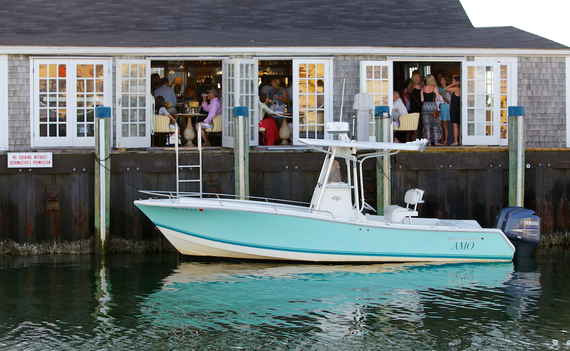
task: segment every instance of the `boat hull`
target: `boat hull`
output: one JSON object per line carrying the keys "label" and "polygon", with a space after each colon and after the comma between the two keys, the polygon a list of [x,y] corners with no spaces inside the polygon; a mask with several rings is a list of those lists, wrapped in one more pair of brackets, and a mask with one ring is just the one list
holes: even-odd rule
{"label": "boat hull", "polygon": [[188,201],[152,200],[142,200],[134,202],[153,222],[173,245],[183,254],[189,255],[247,259],[329,262],[400,262],[433,261],[509,261],[513,259],[514,247],[499,229],[454,228],[435,226],[398,225],[375,222],[333,218],[328,215],[317,215],[308,213],[306,208],[301,209],[295,206],[284,207],[273,207],[267,204],[257,204],[247,201],[225,201],[206,199],[193,199]]}

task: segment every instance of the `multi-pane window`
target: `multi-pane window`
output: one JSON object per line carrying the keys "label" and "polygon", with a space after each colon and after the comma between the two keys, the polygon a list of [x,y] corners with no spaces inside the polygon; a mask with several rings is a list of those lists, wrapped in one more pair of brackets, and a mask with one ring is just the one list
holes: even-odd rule
{"label": "multi-pane window", "polygon": [[[391,106],[391,75],[391,62],[375,61],[363,61],[361,64],[361,91],[371,95],[371,103],[372,115],[376,106]],[[369,140],[376,141],[375,130],[376,132],[375,122],[375,118],[370,118]]]}
{"label": "multi-pane window", "polygon": [[324,117],[325,113],[325,64],[318,64],[310,63],[308,64],[300,64],[298,71],[299,77],[298,81],[299,87],[299,138],[323,138],[324,125],[325,121]]}
{"label": "multi-pane window", "polygon": [[222,61],[223,73],[222,122],[222,146],[227,147],[233,147],[234,143],[234,126],[235,120],[233,110],[234,106],[245,106],[248,110],[248,129],[249,145],[252,146],[258,145],[258,89],[257,85],[258,77],[258,61],[251,59],[230,59]]}
{"label": "multi-pane window", "polygon": [[68,102],[67,85],[67,64],[62,63],[58,64],[39,64],[39,137],[67,137],[67,106]]}
{"label": "multi-pane window", "polygon": [[508,99],[507,101],[508,93],[508,65],[500,65],[500,102],[499,106],[500,112],[500,139],[507,139],[508,135],[507,136],[508,107]]}
{"label": "multi-pane window", "polygon": [[76,119],[77,137],[94,137],[94,126],[95,121],[94,116],[94,110],[96,106],[103,106],[104,99],[103,98],[104,89],[103,78],[103,64],[82,64],[76,66],[77,77],[76,82]]}
{"label": "multi-pane window", "polygon": [[299,144],[297,138],[320,139],[331,138],[324,132],[326,123],[330,122],[332,118],[332,60],[328,59],[293,59],[293,81],[292,98],[293,104],[293,127],[292,134],[294,144]]}
{"label": "multi-pane window", "polygon": [[94,146],[95,124],[95,107],[110,106],[111,92],[108,86],[110,73],[108,60],[40,59],[33,59],[33,103],[32,107],[33,115],[32,146],[53,146],[57,147],[70,146]]}
{"label": "multi-pane window", "polygon": [[467,145],[507,145],[508,105],[516,105],[516,76],[515,71],[516,61],[499,58],[487,58],[481,57],[472,62],[463,62],[462,99],[462,124],[463,133],[462,144]]}
{"label": "multi-pane window", "polygon": [[495,135],[494,124],[495,126],[495,101],[494,96],[495,70],[493,66],[469,66],[467,70],[467,136],[491,136]]}
{"label": "multi-pane window", "polygon": [[121,66],[121,89],[122,93],[121,126],[120,132],[122,137],[145,137],[147,129],[146,108],[146,64],[125,64]]}

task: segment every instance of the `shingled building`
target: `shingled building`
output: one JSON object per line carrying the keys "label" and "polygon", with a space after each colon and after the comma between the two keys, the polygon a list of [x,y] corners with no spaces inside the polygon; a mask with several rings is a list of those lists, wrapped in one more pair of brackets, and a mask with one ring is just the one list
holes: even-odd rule
{"label": "shingled building", "polygon": [[[200,80],[210,75],[223,91],[223,144],[231,146],[232,106],[248,105],[252,117],[250,145],[257,145],[257,87],[260,74],[292,75],[289,83],[293,85],[292,138],[294,145],[299,137],[327,137],[321,131],[324,124],[334,119],[351,120],[353,95],[359,92],[372,93],[375,105],[391,105],[391,91],[399,88],[415,68],[425,75],[440,69],[462,76],[462,144],[467,145],[507,145],[507,106],[525,106],[527,147],[567,147],[569,143],[568,120],[570,48],[512,27],[474,28],[458,0],[441,0],[430,4],[417,0],[377,0],[345,2],[327,0],[266,2],[262,1],[134,1],[130,0],[86,2],[69,0],[54,3],[23,0],[5,0],[0,11],[2,34],[0,41],[0,148],[11,152],[60,148],[68,149],[94,147],[94,106],[112,106],[113,147],[144,148],[150,146],[151,96],[150,76],[154,71],[166,77]],[[321,107],[313,102],[319,99],[325,101]]]}

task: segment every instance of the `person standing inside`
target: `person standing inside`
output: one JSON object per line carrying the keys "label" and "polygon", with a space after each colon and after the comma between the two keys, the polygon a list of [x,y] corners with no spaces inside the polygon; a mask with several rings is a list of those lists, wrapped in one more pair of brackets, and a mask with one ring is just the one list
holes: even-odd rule
{"label": "person standing inside", "polygon": [[449,79],[446,75],[442,75],[439,81],[440,85],[439,90],[440,95],[443,101],[440,105],[440,119],[442,126],[442,138],[441,143],[448,146],[448,139],[449,133],[448,128],[448,124],[450,120],[450,106],[451,94],[445,91],[445,87],[449,84]]}
{"label": "person standing inside", "polygon": [[[212,84],[212,80],[210,77],[206,77],[203,82],[198,89],[197,98],[200,99],[204,97],[205,95],[207,98],[209,90],[213,89]],[[208,113],[200,105],[199,113],[204,114]]]}
{"label": "person standing inside", "polygon": [[415,140],[421,134],[422,128],[423,120],[421,115],[422,111],[421,92],[422,86],[421,84],[422,78],[421,74],[419,70],[412,71],[412,76],[409,84],[406,98],[410,101],[409,113],[420,113],[420,123],[418,123],[418,130],[414,132],[412,140]]}
{"label": "person standing inside", "polygon": [[[281,85],[281,81],[277,78],[273,78],[271,81],[272,90],[270,91],[269,98],[274,102],[272,107],[275,112],[280,114],[284,113],[288,100],[287,92],[285,90]],[[274,118],[279,128],[283,122],[283,117],[278,116],[274,116]]]}
{"label": "person standing inside", "polygon": [[184,92],[185,102],[194,101],[198,101],[198,100],[195,87],[196,83],[193,79],[189,79],[188,84],[185,89]]}
{"label": "person standing inside", "polygon": [[261,82],[259,90],[260,94],[266,94],[268,97],[272,88],[270,84],[269,85],[269,80],[268,76],[264,75],[263,75],[261,79]]}
{"label": "person standing inside", "polygon": [[445,91],[451,93],[450,110],[450,119],[453,125],[454,137],[454,142],[450,145],[455,146],[460,145],[461,141],[460,136],[460,125],[461,113],[460,98],[461,94],[460,83],[460,79],[458,75],[453,75],[452,77],[451,84],[444,88]]}
{"label": "person standing inside", "polygon": [[436,118],[436,112],[438,112],[438,106],[439,94],[436,81],[433,75],[429,74],[426,78],[426,85],[421,90],[422,113],[421,116],[423,123],[423,135],[431,145],[441,145],[440,141],[442,136],[441,124],[438,116]]}
{"label": "person standing inside", "polygon": [[[160,81],[162,85],[155,90],[154,93],[155,98],[159,96],[165,97],[164,98],[165,102],[171,104],[171,108],[174,108],[177,102],[177,100],[176,95],[173,89],[169,86],[169,82],[168,78],[162,78],[161,81]],[[171,111],[173,110],[168,111],[171,112]]]}
{"label": "person standing inside", "polygon": [[[394,91],[393,94],[393,102],[392,115],[393,123],[394,127],[399,127],[399,117],[400,115],[404,115],[408,113],[407,109],[399,95],[398,91]],[[396,137],[396,131],[394,131],[394,136],[393,138],[394,142],[399,143],[399,141]]]}

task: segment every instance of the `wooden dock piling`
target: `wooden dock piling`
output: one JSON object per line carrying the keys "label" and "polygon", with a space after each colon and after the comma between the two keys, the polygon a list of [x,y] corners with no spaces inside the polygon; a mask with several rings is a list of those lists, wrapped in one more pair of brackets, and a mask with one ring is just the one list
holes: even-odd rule
{"label": "wooden dock piling", "polygon": [[508,139],[509,161],[509,206],[518,206],[522,207],[524,204],[524,191],[525,147],[525,132],[524,107],[520,106],[508,106]]}
{"label": "wooden dock piling", "polygon": [[[376,163],[377,195],[377,215],[383,215],[383,209],[391,204],[391,175],[390,156],[384,156],[380,163]],[[376,141],[381,142],[390,142],[392,141],[390,137],[391,130],[390,126],[391,122],[389,111],[389,106],[376,106],[374,115],[376,130]]]}

